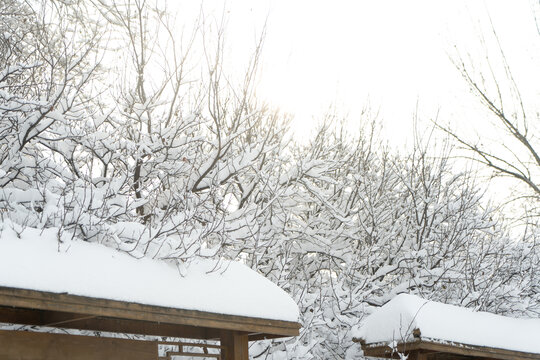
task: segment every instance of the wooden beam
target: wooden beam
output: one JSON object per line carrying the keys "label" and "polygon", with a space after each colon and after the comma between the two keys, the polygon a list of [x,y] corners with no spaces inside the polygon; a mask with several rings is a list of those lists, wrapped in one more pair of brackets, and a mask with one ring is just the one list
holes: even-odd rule
{"label": "wooden beam", "polygon": [[162,336],[197,339],[219,339],[219,330],[184,325],[155,323],[135,320],[127,320],[111,318],[87,317],[80,314],[56,312],[38,310],[0,307],[0,322],[19,324],[23,325],[50,326],[59,328],[85,330],[102,331],[107,332]]}
{"label": "wooden beam", "polygon": [[[203,343],[185,342],[162,342],[158,342],[158,346],[163,345],[172,345],[178,349],[176,350],[168,350],[165,352],[165,356],[159,358],[158,360],[170,360],[176,356],[191,357],[196,357],[213,358],[221,360],[221,353],[223,349],[221,345]],[[202,350],[198,352],[194,352],[193,349],[198,349]],[[210,348],[213,351],[209,351]],[[187,349],[192,351],[185,350]]]}
{"label": "wooden beam", "polygon": [[198,353],[192,352],[168,352],[167,355],[168,360],[172,357],[178,356],[189,357],[197,357],[212,358],[221,359],[221,354]]}
{"label": "wooden beam", "polygon": [[[444,354],[451,354],[464,356],[468,356],[481,359],[519,360],[540,360],[540,354],[530,353],[497,348],[470,345],[457,343],[447,344],[433,342],[422,340],[419,340],[411,342],[397,344],[397,351],[407,354],[415,352],[429,353],[430,352]],[[362,344],[362,348],[365,356],[385,358],[393,358],[395,353],[391,348],[385,345],[375,346],[371,346],[368,344]]]}
{"label": "wooden beam", "polygon": [[420,348],[424,350],[442,353],[450,353],[459,355],[479,357],[482,358],[508,360],[540,360],[540,353],[529,353],[504,349],[490,347],[476,346],[454,343],[451,345],[425,341],[421,341]]}
{"label": "wooden beam", "polygon": [[221,337],[221,346],[223,346],[222,353],[222,360],[249,360],[249,347],[248,334],[240,332],[232,331],[223,331]]}
{"label": "wooden beam", "polygon": [[104,359],[127,360],[156,360],[158,356],[157,342],[97,337],[18,331],[10,331],[0,330],[0,360],[89,360]]}
{"label": "wooden beam", "polygon": [[123,320],[135,320],[161,324],[172,324],[223,330],[228,330],[271,335],[279,337],[292,336],[298,336],[300,324],[294,322],[228,315],[190,310],[178,309],[132,303],[106,299],[101,299],[78,296],[67,294],[61,294],[30,290],[0,287],[0,306],[17,307],[15,308],[45,310],[57,313],[63,312],[88,316],[95,316],[101,318],[111,318]]}
{"label": "wooden beam", "polygon": [[249,341],[267,340],[279,338],[283,338],[285,336],[280,335],[276,335],[261,333],[249,333]]}

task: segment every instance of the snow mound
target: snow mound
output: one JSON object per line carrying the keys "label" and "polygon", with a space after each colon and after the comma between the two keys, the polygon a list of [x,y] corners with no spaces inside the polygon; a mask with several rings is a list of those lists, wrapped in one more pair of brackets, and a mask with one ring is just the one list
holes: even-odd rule
{"label": "snow mound", "polygon": [[359,329],[353,330],[353,336],[363,339],[367,344],[384,343],[390,344],[395,341],[399,343],[413,340],[413,330],[420,329],[421,340],[448,343],[457,343],[475,346],[482,346],[533,353],[540,353],[540,319],[524,319],[507,317],[485,312],[478,312],[466,308],[425,300],[414,295],[400,294],[395,297],[368,317]]}
{"label": "snow mound", "polygon": [[223,314],[289,321],[297,321],[299,316],[298,306],[281,288],[241,263],[223,260],[194,259],[182,272],[186,276],[181,276],[178,267],[162,261],[144,258],[138,259],[103,245],[76,240],[58,243],[55,230],[40,231],[33,229],[27,229],[21,234],[17,234],[5,226],[0,232],[0,286],[76,295],[89,297],[131,302],[135,303]]}

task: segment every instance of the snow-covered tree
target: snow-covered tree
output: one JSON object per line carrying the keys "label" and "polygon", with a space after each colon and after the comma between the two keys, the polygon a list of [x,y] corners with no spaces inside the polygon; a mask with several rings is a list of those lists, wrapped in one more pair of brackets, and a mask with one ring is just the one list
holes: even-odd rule
{"label": "snow-covered tree", "polygon": [[[51,6],[14,0],[8,0],[0,3],[0,33],[0,147],[0,205],[3,209],[3,214],[26,226],[43,227],[58,223],[57,218],[66,227],[75,227],[76,216],[73,211],[75,197],[67,193],[89,179],[81,165],[84,161],[84,152],[80,145],[91,124],[86,104],[91,93],[92,77],[98,66],[93,49],[98,41],[98,31],[88,24],[84,30],[68,20],[77,9],[59,4]],[[61,204],[69,204],[69,211],[58,213]]]}
{"label": "snow-covered tree", "polygon": [[287,129],[287,117],[265,106],[256,95],[257,72],[263,36],[241,77],[227,71],[224,26],[207,24],[201,16],[190,31],[178,33],[173,14],[162,2],[97,0],[86,2],[42,2],[7,0],[0,3],[0,226],[22,231],[27,227],[57,230],[59,242],[75,237],[111,246],[137,257],[151,257],[182,263],[196,256],[221,257],[243,261],[285,289],[301,306],[303,328],[300,337],[284,342],[262,342],[251,349],[256,358],[291,359],[339,359],[360,357],[358,348],[352,342],[350,330],[368,313],[401,292],[417,293],[424,297],[500,313],[533,315],[540,313],[538,223],[530,223],[520,240],[507,231],[504,216],[490,203],[472,171],[456,171],[449,149],[433,154],[420,145],[407,155],[399,154],[381,145],[376,122],[366,122],[355,134],[335,116],[328,116],[307,145],[294,143]]}
{"label": "snow-covered tree", "polygon": [[315,358],[330,359],[358,356],[358,349],[353,344],[349,330],[374,308],[382,305],[401,292],[416,293],[424,297],[500,313],[535,314],[539,308],[531,293],[531,283],[538,283],[530,269],[538,261],[525,250],[528,261],[519,266],[523,275],[517,275],[516,260],[524,255],[522,248],[530,249],[532,244],[512,243],[495,208],[484,205],[483,193],[470,171],[455,172],[448,151],[433,157],[420,147],[407,157],[395,155],[377,145],[372,131],[366,131],[355,139],[327,124],[321,130],[310,145],[299,152],[299,168],[309,169],[295,184],[295,190],[289,198],[294,205],[290,209],[277,246],[256,260],[268,270],[266,274],[289,291],[301,306],[304,326],[301,337],[283,348],[257,348],[258,352],[279,358],[285,354],[289,358]]}

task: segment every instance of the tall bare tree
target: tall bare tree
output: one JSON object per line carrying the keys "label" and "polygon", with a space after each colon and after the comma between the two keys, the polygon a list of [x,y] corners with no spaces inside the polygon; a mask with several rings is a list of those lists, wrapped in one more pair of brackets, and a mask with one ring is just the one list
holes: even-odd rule
{"label": "tall bare tree", "polygon": [[[537,217],[540,203],[540,110],[533,94],[524,94],[518,80],[504,50],[495,27],[491,21],[490,37],[479,36],[479,42],[485,53],[485,62],[473,61],[471,56],[463,56],[458,50],[452,61],[472,92],[489,112],[485,118],[475,118],[467,120],[485,128],[485,133],[495,132],[496,140],[490,143],[486,136],[482,135],[473,139],[462,131],[453,129],[449,125],[438,124],[439,128],[448,134],[464,149],[468,151],[470,158],[492,170],[493,176],[509,178],[524,186],[525,192],[521,192],[519,197],[524,197],[532,204],[533,214]],[[537,49],[540,42],[540,32],[536,37],[532,36],[535,45],[522,42],[529,49]],[[488,41],[495,50],[493,56],[488,49]],[[535,54],[538,61],[540,54]]]}

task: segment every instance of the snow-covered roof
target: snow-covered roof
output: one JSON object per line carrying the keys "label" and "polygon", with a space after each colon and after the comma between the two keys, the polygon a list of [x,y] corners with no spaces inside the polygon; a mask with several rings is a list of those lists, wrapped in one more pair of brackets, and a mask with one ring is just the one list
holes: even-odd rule
{"label": "snow-covered roof", "polygon": [[298,306],[287,293],[270,281],[241,263],[223,260],[217,261],[202,259],[193,260],[185,270],[185,276],[181,276],[177,267],[166,262],[144,258],[138,259],[103,245],[76,240],[60,243],[56,239],[56,232],[52,230],[39,231],[28,228],[19,236],[10,229],[5,227],[0,233],[0,287],[16,288],[121,301],[180,309],[201,311],[220,314],[243,316],[275,320],[297,321],[299,316]]}
{"label": "snow-covered roof", "polygon": [[414,295],[400,294],[366,318],[361,327],[353,331],[353,336],[364,340],[366,344],[379,344],[404,343],[415,340],[413,331],[419,329],[421,340],[445,343],[455,343],[474,346],[489,347],[531,353],[540,353],[540,319],[527,319],[507,317],[485,312],[479,312],[466,308],[425,300]]}

